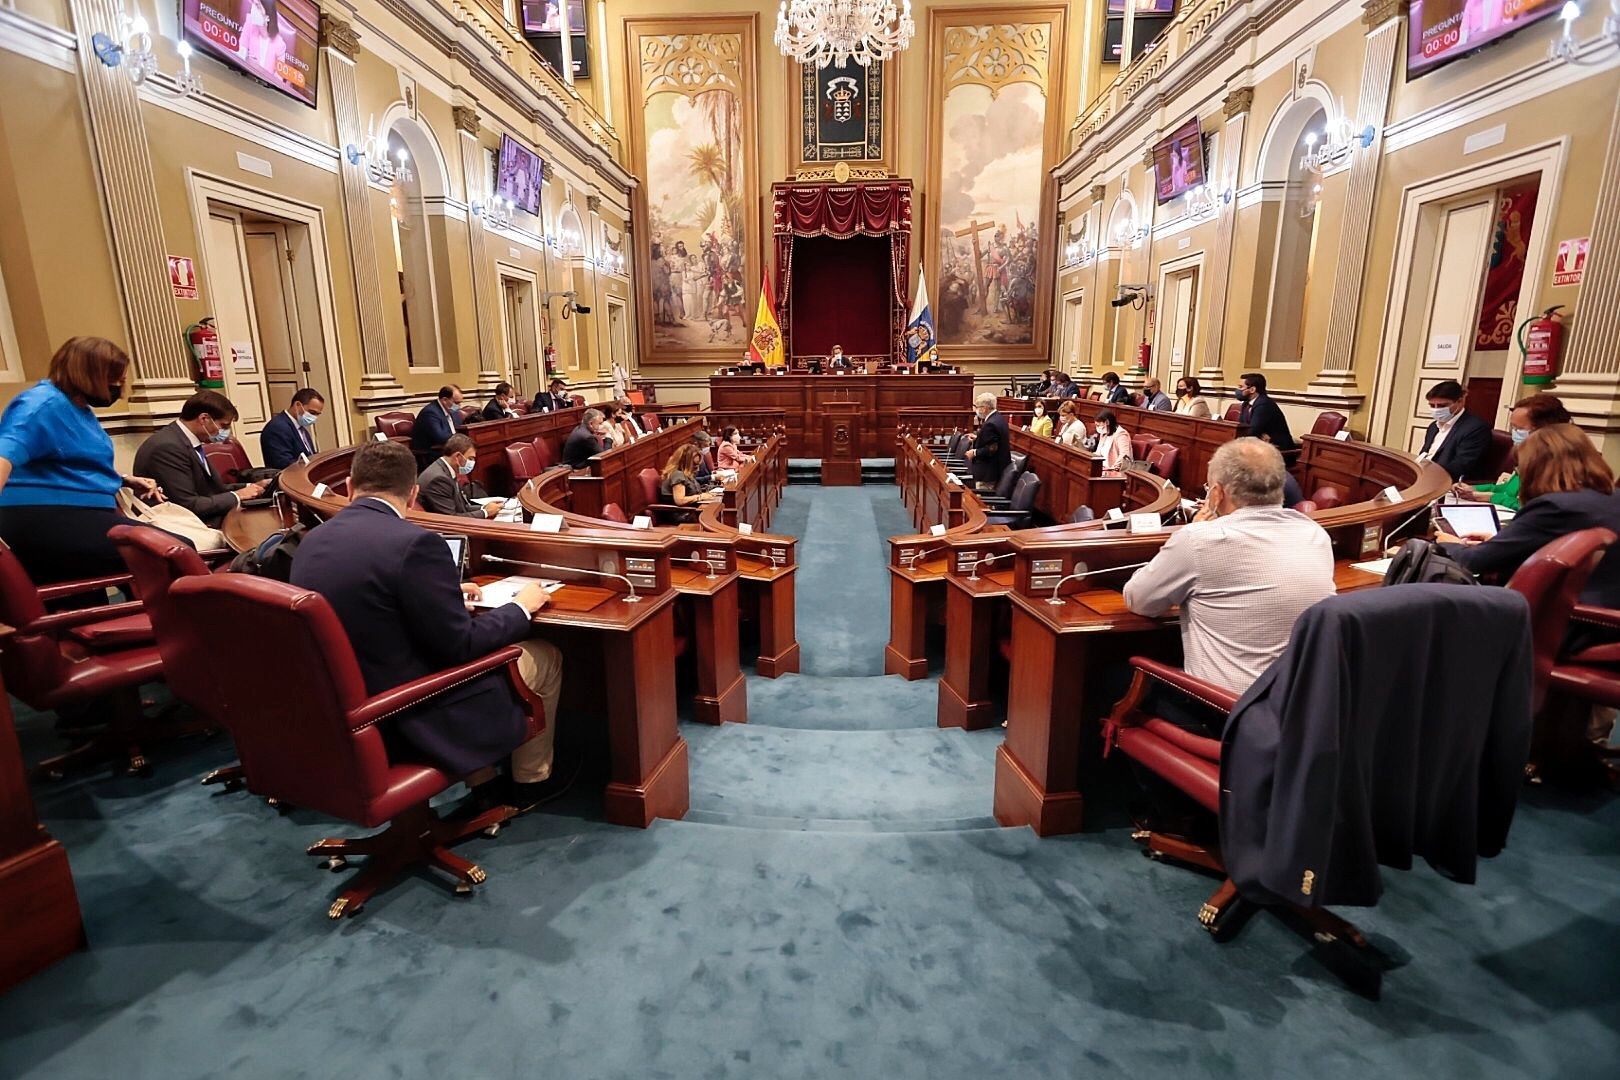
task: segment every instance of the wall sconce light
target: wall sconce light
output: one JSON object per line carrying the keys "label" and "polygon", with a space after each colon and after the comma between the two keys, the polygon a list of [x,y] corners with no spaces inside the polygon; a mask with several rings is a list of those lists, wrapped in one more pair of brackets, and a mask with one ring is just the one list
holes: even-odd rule
{"label": "wall sconce light", "polygon": [[[158,72],[158,60],[152,48],[153,40],[148,21],[137,11],[131,16],[120,3],[116,13],[120,36],[118,40],[103,32],[94,33],[91,40],[94,53],[106,67],[122,67],[134,85],[141,86]],[[183,69],[173,79],[177,96],[200,96],[203,90],[201,78],[191,70],[192,45],[183,39],[176,45]]]}
{"label": "wall sconce light", "polygon": [[1308,219],[1316,213],[1319,205],[1322,186],[1319,181],[1312,181],[1308,196],[1301,205],[1298,212],[1301,219]]}
{"label": "wall sconce light", "polygon": [[1339,116],[1327,122],[1322,132],[1311,132],[1306,135],[1307,150],[1300,160],[1301,169],[1310,172],[1320,173],[1330,166],[1340,164],[1355,150],[1369,148],[1377,136],[1377,129],[1369,124],[1357,132],[1343,110],[1341,101]]}
{"label": "wall sconce light", "polygon": [[368,135],[359,146],[351,142],[346,145],[344,153],[350,164],[357,167],[364,166],[371,181],[386,186],[398,181],[408,183],[412,178],[407,149],[400,147],[391,161],[377,137],[373,115],[370,122]]}
{"label": "wall sconce light", "polygon": [[1186,196],[1187,213],[1195,220],[1200,220],[1215,216],[1223,206],[1230,204],[1232,195],[1230,188],[1218,194],[1214,192],[1208,184],[1204,184],[1190,190]]}
{"label": "wall sconce light", "polygon": [[[1558,16],[1563,25],[1562,34],[1552,42],[1550,49],[1550,59],[1582,65],[1590,65],[1607,62],[1596,57],[1583,58],[1577,55],[1577,48],[1572,29],[1573,23],[1582,14],[1580,5],[1572,0],[1567,0]],[[1601,38],[1620,48],[1620,0],[1610,0],[1610,12],[1602,27]]]}
{"label": "wall sconce light", "polygon": [[485,227],[499,230],[509,228],[512,223],[515,204],[510,200],[498,195],[493,195],[486,201],[475,200],[472,205],[472,213],[479,218]]}
{"label": "wall sconce light", "polygon": [[1141,242],[1151,234],[1151,225],[1145,224],[1139,226],[1133,221],[1127,220],[1121,222],[1115,231],[1120,246],[1134,248],[1140,246]]}

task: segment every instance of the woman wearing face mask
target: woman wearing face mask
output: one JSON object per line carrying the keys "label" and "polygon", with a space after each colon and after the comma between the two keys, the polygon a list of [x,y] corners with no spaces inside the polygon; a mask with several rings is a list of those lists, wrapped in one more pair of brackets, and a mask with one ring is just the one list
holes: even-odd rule
{"label": "woman wearing face mask", "polygon": [[1207,419],[1211,417],[1209,405],[1203,398],[1201,384],[1195,377],[1185,377],[1177,380],[1174,408],[1175,414],[1188,415]]}
{"label": "woman wearing face mask", "polygon": [[734,426],[728,426],[723,430],[717,454],[717,467],[722,470],[737,470],[754,460],[753,456],[743,453],[740,446],[740,431]]}
{"label": "woman wearing face mask", "polygon": [[1086,425],[1079,415],[1077,408],[1073,402],[1066,400],[1059,406],[1058,423],[1058,440],[1061,444],[1077,448],[1083,448],[1086,440]]}
{"label": "woman wearing face mask", "polygon": [[1053,419],[1045,413],[1044,402],[1036,400],[1033,407],[1033,418],[1029,426],[1029,432],[1039,438],[1051,438],[1053,434]]}
{"label": "woman wearing face mask", "polygon": [[0,418],[0,537],[13,549],[36,585],[126,572],[125,563],[106,535],[113,526],[133,523],[116,511],[115,493],[125,485],[152,502],[164,499],[161,489],[151,479],[121,475],[115,467],[113,446],[91,409],[108,407],[121,397],[129,361],[122,348],[100,337],[73,337],[52,357],[47,378],[16,396]]}
{"label": "woman wearing face mask", "polygon": [[1132,446],[1129,433],[1121,427],[1112,411],[1105,409],[1097,413],[1092,423],[1095,443],[1093,451],[1103,458],[1103,469],[1108,470],[1120,470],[1130,465]]}
{"label": "woman wearing face mask", "polygon": [[[1552,425],[1571,422],[1570,414],[1555,395],[1540,393],[1522,399],[1514,405],[1510,415],[1510,430],[1516,450],[1533,431]],[[1454,496],[1466,500],[1491,503],[1516,512],[1520,507],[1520,475],[1516,470],[1499,478],[1498,483],[1471,485],[1459,482],[1453,489]]]}

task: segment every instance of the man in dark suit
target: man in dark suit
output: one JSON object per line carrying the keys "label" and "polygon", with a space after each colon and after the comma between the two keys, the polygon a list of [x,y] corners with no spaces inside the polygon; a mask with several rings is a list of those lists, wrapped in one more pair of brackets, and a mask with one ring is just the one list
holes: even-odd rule
{"label": "man in dark suit", "polygon": [[494,388],[494,397],[482,408],[481,417],[482,421],[491,421],[503,419],[515,415],[511,410],[511,404],[513,389],[510,383],[501,382]]}
{"label": "man in dark suit", "polygon": [[1101,401],[1105,404],[1130,404],[1129,393],[1122,384],[1117,374],[1110,371],[1102,375],[1103,391]]}
{"label": "man in dark suit", "polygon": [[456,434],[446,441],[443,454],[417,476],[419,508],[432,513],[492,519],[501,511],[502,503],[498,500],[487,503],[481,507],[471,503],[462,478],[471,474],[475,465],[476,452],[472,439],[464,434]]}
{"label": "man in dark suit", "polygon": [[1443,380],[1430,389],[1426,398],[1434,418],[1426,430],[1421,452],[1433,463],[1447,470],[1454,481],[1479,478],[1491,448],[1491,427],[1484,420],[1464,409],[1465,390],[1456,380]]}
{"label": "man in dark suit", "polygon": [[976,486],[981,489],[993,488],[1011,459],[1010,439],[1006,418],[996,410],[996,396],[986,392],[978,395],[974,402],[974,412],[980,423],[972,447],[966,453]]}
{"label": "man in dark suit", "polygon": [[423,408],[417,415],[412,435],[412,450],[420,454],[437,453],[451,436],[466,427],[460,413],[463,397],[461,389],[453,384],[440,387],[436,400]]}
{"label": "man in dark suit", "polygon": [[834,370],[850,371],[853,367],[852,363],[844,353],[841,345],[834,344],[829,357],[829,369]]}
{"label": "man in dark suit", "polygon": [[305,387],[294,394],[287,409],[273,417],[261,431],[261,448],[266,467],[279,470],[294,464],[301,455],[315,456],[316,446],[311,430],[324,411],[324,399],[318,391]]}
{"label": "man in dark suit", "polygon": [[546,731],[525,742],[526,722],[503,669],[451,688],[428,702],[382,721],[384,734],[401,752],[432,763],[457,776],[468,776],[512,754],[512,804],[521,809],[534,805],[550,772],[561,682],[561,654],[551,643],[528,640],[532,616],[548,602],[544,588],[536,582],[521,589],[510,603],[473,618],[466,602],[482,599],[478,586],[460,584],[458,570],[442,538],[403,519],[416,491],[414,457],[400,443],[367,443],[356,453],[351,467],[352,503],[305,537],[293,564],[291,584],[317,592],[328,601],[350,637],[368,693],[374,695],[516,643],[523,651],[519,673],[545,704]]}
{"label": "man in dark suit", "polygon": [[604,415],[600,410],[592,408],[582,414],[580,423],[565,440],[562,452],[563,461],[571,468],[577,470],[586,468],[591,457],[611,446],[611,442],[605,439],[606,425]]}
{"label": "man in dark suit", "polygon": [[1259,373],[1246,373],[1241,376],[1236,395],[1243,403],[1239,422],[1248,425],[1250,435],[1271,443],[1281,452],[1297,450],[1297,444],[1291,434],[1286,419],[1279,406],[1268,397],[1266,376]]}
{"label": "man in dark suit", "polygon": [[1056,377],[1057,373],[1056,369],[1050,367],[1044,370],[1041,382],[1032,388],[1028,396],[1033,397],[1043,397],[1056,396],[1055,391],[1058,384]]}
{"label": "man in dark suit", "polygon": [[573,407],[572,397],[567,393],[565,381],[561,378],[552,378],[549,391],[537,394],[533,402],[532,409],[537,412],[553,411]]}
{"label": "man in dark suit", "polygon": [[1057,398],[1076,398],[1080,396],[1080,388],[1066,372],[1056,372],[1056,381],[1050,395]]}
{"label": "man in dark suit", "polygon": [[184,403],[178,420],[154,433],[141,445],[134,458],[134,474],[154,479],[169,500],[190,510],[207,525],[217,529],[229,511],[240,505],[241,501],[261,496],[265,487],[263,483],[225,485],[209,465],[202,448],[205,442],[223,443],[230,439],[230,425],[237,415],[235,407],[222,393],[203,389]]}

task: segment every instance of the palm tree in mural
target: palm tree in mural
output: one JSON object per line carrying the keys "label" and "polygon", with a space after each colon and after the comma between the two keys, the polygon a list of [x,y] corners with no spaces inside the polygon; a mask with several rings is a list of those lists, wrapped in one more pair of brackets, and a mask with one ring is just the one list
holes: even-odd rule
{"label": "palm tree in mural", "polygon": [[[720,206],[725,215],[725,223],[729,226],[735,225],[730,215],[731,201],[727,198],[729,175],[721,148],[713,142],[694,147],[688,154],[689,169],[695,178],[713,185],[721,193]],[[712,220],[712,212],[703,214],[700,220],[705,223]]]}
{"label": "palm tree in mural", "polygon": [[735,157],[737,150],[738,114],[738,97],[729,90],[709,90],[698,95],[697,99],[707,119],[713,142],[719,150],[724,166],[722,176],[723,182],[717,181],[717,186],[723,194],[730,194],[734,189],[737,174]]}

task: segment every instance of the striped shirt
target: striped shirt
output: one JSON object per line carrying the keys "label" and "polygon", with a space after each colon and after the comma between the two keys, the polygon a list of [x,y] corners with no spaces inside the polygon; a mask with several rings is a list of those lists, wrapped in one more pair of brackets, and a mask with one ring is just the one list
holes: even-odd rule
{"label": "striped shirt", "polygon": [[1335,593],[1333,552],[1327,533],[1311,519],[1294,510],[1271,506],[1242,508],[1218,519],[1191,523],[1173,532],[1156,557],[1132,576],[1123,592],[1128,607],[1138,614],[1157,617],[1178,604],[1186,671],[1195,676],[1242,694],[1286,648],[1295,621],[1306,608]]}

